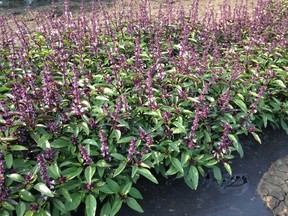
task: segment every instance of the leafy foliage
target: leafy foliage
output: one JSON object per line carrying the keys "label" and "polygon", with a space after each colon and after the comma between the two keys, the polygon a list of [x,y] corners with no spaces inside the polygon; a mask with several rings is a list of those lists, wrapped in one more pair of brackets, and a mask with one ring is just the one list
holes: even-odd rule
{"label": "leafy foliage", "polygon": [[45,215],[66,215],[78,208],[81,202],[85,203],[85,215],[94,216],[98,205],[102,206],[100,215],[116,215],[123,203],[139,212],[144,212],[137,200],[143,197],[134,186],[141,175],[157,184],[155,173],[183,179],[192,190],[198,187],[199,175],[204,175],[205,169],[212,169],[216,179],[221,182],[221,163],[230,175],[232,171],[228,162],[237,151],[242,158],[244,153],[237,136],[251,133],[260,144],[258,133],[265,126],[281,127],[288,132],[287,121],[288,112],[287,91],[288,72],[288,26],[287,1],[278,4],[260,1],[253,14],[248,16],[246,5],[237,6],[232,14],[223,4],[221,18],[217,23],[212,10],[200,21],[193,6],[187,21],[184,9],[168,7],[171,15],[163,16],[160,9],[158,18],[149,17],[148,5],[141,4],[137,16],[129,10],[116,14],[109,14],[103,10],[103,20],[97,17],[94,3],[91,18],[84,14],[73,20],[67,6],[65,15],[57,20],[48,15],[43,21],[39,16],[39,31],[29,30],[25,24],[15,19],[17,31],[11,29],[5,17],[1,17],[0,87],[0,138],[1,146],[0,163],[1,215]]}

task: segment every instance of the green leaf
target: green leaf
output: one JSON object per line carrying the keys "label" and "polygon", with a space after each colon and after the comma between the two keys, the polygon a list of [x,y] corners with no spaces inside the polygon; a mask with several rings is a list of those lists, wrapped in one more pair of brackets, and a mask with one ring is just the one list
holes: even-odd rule
{"label": "green leaf", "polygon": [[84,194],[78,193],[80,192],[76,192],[71,195],[72,201],[72,202],[65,203],[66,209],[68,211],[72,211],[76,209],[77,209],[81,202]]}
{"label": "green leaf", "polygon": [[6,165],[9,170],[12,166],[13,164],[13,158],[12,154],[8,154],[4,156],[5,162]]}
{"label": "green leaf", "polygon": [[104,96],[98,96],[97,95],[96,100],[109,101],[109,98],[108,98]]}
{"label": "green leaf", "polygon": [[62,174],[65,178],[66,177],[67,180],[70,180],[81,174],[81,173],[83,170],[83,168],[71,167],[66,169],[62,172]]}
{"label": "green leaf", "polygon": [[133,197],[137,199],[143,199],[142,195],[141,194],[138,189],[137,189],[133,187],[132,186],[128,194]]}
{"label": "green leaf", "polygon": [[116,196],[114,200],[113,201],[113,202],[111,210],[111,216],[115,216],[119,211],[122,205],[122,201],[119,196]]}
{"label": "green leaf", "polygon": [[28,211],[27,211],[24,216],[33,216],[34,215],[34,211],[30,211],[32,210]]}
{"label": "green leaf", "polygon": [[118,192],[120,191],[120,187],[118,183],[113,180],[109,178],[107,178],[106,181],[108,185],[108,186],[112,191],[117,193]]}
{"label": "green leaf", "polygon": [[[186,128],[181,124],[183,123],[177,122],[172,123],[176,126],[180,133],[186,133]],[[174,134],[174,129],[173,132]]]}
{"label": "green leaf", "polygon": [[211,167],[217,164],[219,162],[216,160],[209,160],[208,162],[204,164],[206,167]]}
{"label": "green leaf", "polygon": [[85,122],[81,122],[79,125],[84,131],[86,134],[87,135],[89,135],[90,131],[88,124]]}
{"label": "green leaf", "polygon": [[55,140],[51,143],[51,147],[54,148],[64,148],[68,146],[71,142],[72,141],[65,139],[67,138],[59,138]]}
{"label": "green leaf", "polygon": [[111,190],[109,186],[106,184],[102,186],[101,186],[99,190],[104,193],[107,194],[114,194],[115,192]]}
{"label": "green leaf", "polygon": [[102,208],[101,209],[100,216],[110,216],[111,208],[111,206],[109,202],[106,202]]}
{"label": "green leaf", "polygon": [[229,164],[225,162],[224,165],[224,166],[226,170],[229,174],[231,177],[232,173],[232,170],[230,164]]}
{"label": "green leaf", "polygon": [[91,183],[92,178],[95,173],[96,169],[97,168],[89,166],[87,167],[86,168],[84,172],[85,178],[88,183],[88,184],[92,184]]}
{"label": "green leaf", "polygon": [[20,198],[25,201],[30,202],[35,202],[35,197],[31,194],[33,193],[31,193],[25,189],[21,189],[23,190],[20,190]]}
{"label": "green leaf", "polygon": [[97,204],[96,198],[91,194],[90,194],[86,197],[85,204],[85,215],[88,216],[95,216],[96,212]]}
{"label": "green leaf", "polygon": [[26,147],[19,145],[11,145],[10,147],[11,151],[21,151],[28,150]]}
{"label": "green leaf", "polygon": [[231,141],[233,141],[233,146],[234,146],[236,150],[239,154],[241,158],[244,156],[244,152],[242,147],[241,144],[240,144],[235,136],[231,134],[228,135],[228,136]]}
{"label": "green leaf", "polygon": [[34,190],[35,189],[40,192],[44,194],[49,197],[54,197],[54,196],[50,189],[43,183],[38,183],[34,186]]}
{"label": "green leaf", "polygon": [[260,143],[261,144],[262,144],[261,140],[257,133],[253,132],[251,132],[251,133],[256,141]]}
{"label": "green leaf", "polygon": [[170,168],[166,171],[165,175],[167,176],[171,175],[175,175],[178,171],[178,169],[174,166],[170,166]]}
{"label": "green leaf", "polygon": [[48,168],[48,172],[53,179],[58,179],[60,177],[60,173],[58,165],[55,163],[51,164]]}
{"label": "green leaf", "polygon": [[198,186],[199,176],[199,174],[197,168],[194,166],[190,166],[189,173],[189,177],[191,178],[192,182],[193,189],[196,190]]}
{"label": "green leaf", "polygon": [[118,160],[122,161],[126,159],[124,156],[118,153],[112,153],[111,156]]}
{"label": "green leaf", "polygon": [[127,182],[129,183],[125,184],[123,188],[121,188],[121,190],[120,194],[123,195],[127,195],[130,191],[132,186],[132,182]]}
{"label": "green leaf", "polygon": [[60,189],[60,190],[65,199],[69,202],[72,202],[72,198],[68,190],[63,187],[61,188]]}
{"label": "green leaf", "polygon": [[137,173],[138,173],[143,176],[145,177],[156,184],[158,184],[158,181],[157,180],[148,169],[144,168],[140,168],[139,166]]}
{"label": "green leaf", "polygon": [[1,204],[3,208],[8,210],[13,211],[15,210],[15,207],[11,204],[6,201],[2,202]]}
{"label": "green leaf", "polygon": [[26,210],[26,206],[24,202],[20,201],[16,207],[16,212],[17,216],[23,216],[24,215]]}
{"label": "green leaf", "polygon": [[136,137],[130,136],[127,137],[122,138],[116,143],[120,144],[125,143],[129,143],[133,137],[134,138]]}
{"label": "green leaf", "polygon": [[35,141],[38,145],[44,149],[46,148],[46,141],[48,141],[50,137],[50,134],[46,132],[41,136],[42,137],[38,140],[35,140]]}
{"label": "green leaf", "polygon": [[267,123],[268,119],[267,115],[262,115],[263,122],[265,129],[267,127]]}
{"label": "green leaf", "polygon": [[138,166],[135,166],[135,164],[132,168],[131,176],[133,179],[136,174],[138,170]]}
{"label": "green leaf", "polygon": [[239,106],[244,112],[247,112],[247,106],[246,105],[242,100],[238,99],[233,99],[233,102]]}
{"label": "green leaf", "polygon": [[172,164],[179,172],[183,174],[184,172],[183,168],[180,161],[176,158],[172,157],[171,156],[170,160]]}
{"label": "green leaf", "polygon": [[117,129],[116,129],[114,133],[115,133],[115,135],[117,142],[120,140],[121,136],[121,131]]}
{"label": "green leaf", "polygon": [[99,145],[95,140],[91,139],[86,139],[81,143],[86,144],[87,144],[99,147]]}
{"label": "green leaf", "polygon": [[117,120],[118,123],[120,123],[120,125],[118,125],[119,127],[123,126],[129,129],[130,129],[130,127],[128,123],[124,120]]}
{"label": "green leaf", "polygon": [[213,173],[215,178],[219,184],[221,183],[222,179],[222,175],[221,171],[219,167],[214,166],[213,169]]}
{"label": "green leaf", "polygon": [[66,213],[67,212],[66,208],[64,204],[61,200],[57,199],[52,199],[52,201],[53,205],[63,213]]}
{"label": "green leaf", "polygon": [[277,84],[279,87],[286,88],[286,86],[283,82],[282,80],[274,80],[273,83]]}
{"label": "green leaf", "polygon": [[134,198],[130,197],[128,197],[127,200],[127,205],[132,209],[140,213],[143,213],[144,212],[142,208]]}
{"label": "green leaf", "polygon": [[19,182],[25,182],[24,178],[19,174],[14,173],[13,174],[9,174],[6,176],[14,181]]}
{"label": "green leaf", "polygon": [[125,168],[127,164],[127,162],[126,161],[122,161],[119,165],[117,169],[115,171],[113,177],[115,177],[121,173]]}

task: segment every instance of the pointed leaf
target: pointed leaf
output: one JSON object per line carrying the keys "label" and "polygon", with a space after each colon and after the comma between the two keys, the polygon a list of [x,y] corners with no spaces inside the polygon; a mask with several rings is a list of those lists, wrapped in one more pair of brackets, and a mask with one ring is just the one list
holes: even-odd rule
{"label": "pointed leaf", "polygon": [[138,171],[137,172],[141,175],[145,177],[151,181],[157,184],[158,184],[158,181],[157,180],[148,169],[144,168],[138,168]]}
{"label": "pointed leaf", "polygon": [[251,132],[251,133],[256,141],[260,143],[261,145],[262,143],[262,142],[260,138],[257,133],[253,132]]}
{"label": "pointed leaf", "polygon": [[61,192],[64,197],[68,202],[72,202],[72,199],[70,194],[67,189],[66,190],[63,186],[60,190],[61,190]]}
{"label": "pointed leaf", "polygon": [[224,165],[224,166],[226,170],[229,174],[231,177],[232,173],[232,170],[230,164],[229,164],[225,162]]}
{"label": "pointed leaf", "polygon": [[189,177],[190,177],[192,181],[193,189],[194,189],[196,190],[198,186],[199,176],[199,174],[197,168],[195,166],[191,166],[189,170]]}
{"label": "pointed leaf", "polygon": [[61,200],[57,199],[53,199],[52,202],[55,207],[63,213],[66,213],[67,212],[66,208],[64,204]]}
{"label": "pointed leaf", "polygon": [[4,156],[5,162],[8,169],[10,169],[12,167],[13,163],[13,158],[12,154],[8,154]]}
{"label": "pointed leaf", "polygon": [[92,178],[95,173],[96,169],[95,167],[88,166],[87,168],[86,166],[85,173],[85,178],[88,183],[88,184],[92,184],[91,183]]}
{"label": "pointed leaf", "polygon": [[132,209],[140,213],[143,213],[144,212],[142,208],[134,198],[130,197],[128,197],[127,200],[127,205]]}
{"label": "pointed leaf", "polygon": [[111,208],[111,206],[109,202],[106,202],[102,208],[101,209],[100,216],[110,216]]}
{"label": "pointed leaf", "polygon": [[113,177],[115,177],[121,173],[125,168],[127,163],[128,162],[124,161],[120,163],[118,167],[115,171]]}
{"label": "pointed leaf", "polygon": [[38,183],[34,186],[34,190],[35,189],[40,192],[44,194],[49,197],[54,197],[54,196],[50,189],[43,183]]}
{"label": "pointed leaf", "polygon": [[119,196],[116,196],[114,200],[113,199],[113,204],[111,210],[111,216],[115,216],[119,211],[122,205],[122,202]]}
{"label": "pointed leaf", "polygon": [[120,191],[120,187],[118,183],[113,180],[109,178],[107,178],[106,181],[108,185],[109,188],[114,192],[119,192]]}
{"label": "pointed leaf", "polygon": [[219,184],[221,183],[222,179],[222,174],[220,168],[215,166],[214,168],[213,166],[213,173],[215,178]]}
{"label": "pointed leaf", "polygon": [[14,181],[19,182],[25,182],[24,178],[19,174],[14,173],[13,174],[9,174],[6,176]]}
{"label": "pointed leaf", "polygon": [[60,173],[58,165],[55,163],[51,164],[48,168],[48,171],[50,175],[53,179],[58,179],[60,177]]}
{"label": "pointed leaf", "polygon": [[240,99],[233,99],[233,102],[238,105],[241,109],[242,110],[245,112],[247,112],[247,107],[245,103]]}
{"label": "pointed leaf", "polygon": [[121,131],[117,129],[115,131],[115,135],[117,142],[120,140],[121,136]]}
{"label": "pointed leaf", "polygon": [[54,148],[64,148],[68,146],[71,142],[70,140],[63,138],[59,138],[55,140],[51,143],[51,147]]}
{"label": "pointed leaf", "polygon": [[86,197],[85,204],[85,215],[88,216],[95,216],[96,212],[97,204],[96,198],[91,194],[90,194]]}
{"label": "pointed leaf", "polygon": [[229,139],[233,141],[233,145],[239,154],[241,158],[244,156],[244,152],[242,147],[241,144],[240,144],[235,136],[231,134],[228,135]]}
{"label": "pointed leaf", "polygon": [[24,215],[26,210],[26,206],[24,202],[20,201],[16,207],[16,212],[17,216],[23,216]]}
{"label": "pointed leaf", "polygon": [[171,157],[170,161],[171,161],[173,166],[181,173],[183,174],[184,172],[183,168],[180,161],[176,158],[172,157]]}
{"label": "pointed leaf", "polygon": [[23,189],[21,190],[20,191],[20,198],[25,201],[30,202],[35,202],[35,197],[32,195],[33,194],[28,191],[24,189]]}
{"label": "pointed leaf", "polygon": [[128,194],[133,197],[137,199],[143,199],[142,195],[141,194],[138,189],[137,189],[133,187],[132,186]]}

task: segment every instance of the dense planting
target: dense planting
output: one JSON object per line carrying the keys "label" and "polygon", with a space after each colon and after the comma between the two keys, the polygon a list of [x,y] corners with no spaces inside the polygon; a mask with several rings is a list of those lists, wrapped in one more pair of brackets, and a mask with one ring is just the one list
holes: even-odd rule
{"label": "dense planting", "polygon": [[168,4],[166,8],[160,9],[157,17],[151,17],[148,3],[140,5],[137,11],[133,10],[133,6],[116,14],[109,14],[104,9],[96,12],[96,4],[92,4],[93,12],[88,16],[82,7],[82,16],[73,18],[69,12],[69,2],[65,0],[66,14],[56,20],[51,16],[38,17],[39,30],[34,31],[15,18],[16,31],[5,18],[1,16],[0,87],[0,192],[0,215],[12,215],[15,211],[19,215],[66,215],[77,209],[81,202],[85,203],[86,215],[93,216],[99,203],[101,215],[115,215],[124,203],[136,211],[143,212],[136,200],[142,198],[136,183],[140,175],[156,183],[157,179],[152,173],[184,179],[188,186],[193,189],[197,188],[199,177],[208,169],[212,169],[216,180],[221,181],[221,167],[232,173],[229,161],[238,152],[242,158],[243,151],[237,137],[242,134],[251,134],[261,143],[258,133],[265,126],[281,127],[288,132],[287,122],[288,116],[287,88],[288,76],[288,2],[273,3],[260,1],[250,16],[244,3],[232,10],[226,3],[221,8],[221,15],[218,19],[211,9],[201,21],[197,15],[198,1],[194,0],[189,14],[180,6]]}

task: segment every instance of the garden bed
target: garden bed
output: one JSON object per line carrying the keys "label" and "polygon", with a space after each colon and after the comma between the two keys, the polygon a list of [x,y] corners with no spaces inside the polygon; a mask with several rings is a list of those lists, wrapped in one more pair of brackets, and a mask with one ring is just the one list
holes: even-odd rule
{"label": "garden bed", "polygon": [[56,4],[45,14],[35,16],[31,19],[38,28],[30,27],[27,23],[14,17],[0,17],[1,44],[0,61],[0,140],[1,144],[0,159],[1,215],[11,215],[15,212],[19,215],[68,215],[83,204],[86,216],[93,216],[97,210],[102,215],[116,215],[124,204],[138,212],[144,212],[138,202],[143,197],[138,189],[138,179],[145,178],[158,185],[159,175],[176,179],[183,179],[189,188],[196,190],[202,178],[209,176],[207,184],[218,182],[222,187],[236,181],[245,187],[249,180],[245,174],[233,176],[231,164],[237,155],[243,158],[244,150],[238,136],[249,135],[261,144],[260,132],[266,127],[283,128],[287,133],[288,105],[287,99],[288,65],[288,1],[259,1],[251,13],[243,2],[232,10],[227,3],[223,4],[217,18],[213,7],[208,7],[203,17],[198,16],[198,0],[192,1],[189,11],[180,5],[169,2],[154,15],[148,0],[141,4],[131,4],[112,13],[93,2],[88,15],[83,4],[79,13],[73,17],[67,0],[62,14],[56,15]]}

